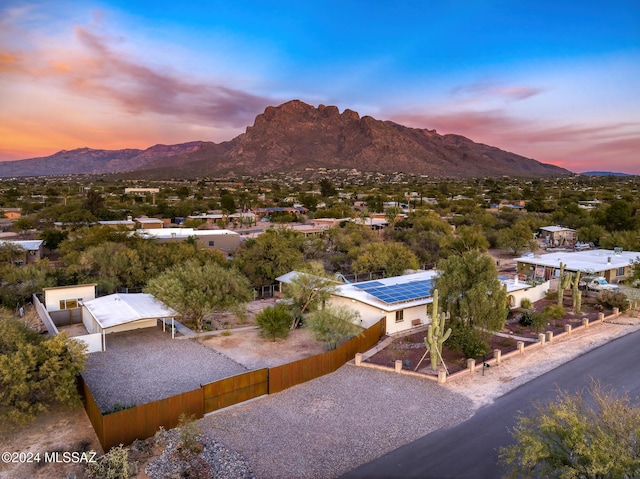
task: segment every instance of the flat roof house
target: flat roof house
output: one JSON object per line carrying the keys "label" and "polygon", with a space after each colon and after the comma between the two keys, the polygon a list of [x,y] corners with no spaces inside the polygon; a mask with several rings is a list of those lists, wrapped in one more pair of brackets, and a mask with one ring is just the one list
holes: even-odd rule
{"label": "flat roof house", "polygon": [[[432,323],[431,318],[427,311],[427,306],[433,302],[432,293],[433,280],[439,273],[436,269],[398,276],[356,283],[338,284],[329,301],[334,305],[349,307],[359,313],[361,326],[367,329],[384,317],[386,322],[385,329],[386,334],[393,334]],[[507,292],[510,307],[519,307],[522,299],[526,298],[534,302],[543,298],[549,287],[548,283],[534,287],[517,279],[512,280],[500,278]],[[275,279],[282,284],[289,284],[300,272],[292,271]]]}
{"label": "flat roof house", "polygon": [[229,254],[240,245],[240,234],[230,230],[201,230],[190,228],[163,228],[161,229],[152,229],[136,230],[142,236],[163,243],[174,241],[184,241],[191,237],[195,239],[201,246],[212,249],[216,249],[226,254]]}
{"label": "flat roof house", "polygon": [[609,283],[619,283],[629,278],[632,274],[635,262],[640,261],[640,252],[624,251],[620,249],[608,250],[598,249],[572,252],[556,252],[544,254],[530,254],[516,258],[518,274],[530,279],[543,280],[549,280],[558,276],[561,262],[565,265],[565,270],[571,272],[580,271],[584,274],[605,277]]}
{"label": "flat roof house", "polygon": [[543,239],[546,244],[550,246],[573,246],[577,239],[577,231],[573,229],[560,226],[548,226],[539,228],[539,238]]}

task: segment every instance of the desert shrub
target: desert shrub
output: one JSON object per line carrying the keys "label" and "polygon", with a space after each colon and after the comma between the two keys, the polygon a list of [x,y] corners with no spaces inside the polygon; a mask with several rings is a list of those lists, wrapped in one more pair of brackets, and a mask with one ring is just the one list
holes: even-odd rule
{"label": "desert shrub", "polygon": [[526,311],[522,311],[519,315],[518,323],[523,326],[527,327],[532,325],[533,321],[532,319],[532,315],[533,311],[529,310],[524,310]]}
{"label": "desert shrub", "polygon": [[289,333],[290,327],[292,323],[292,318],[286,306],[280,304],[274,305],[276,306],[266,308],[256,315],[256,322],[262,335],[269,338],[274,341],[277,338],[286,338]]}
{"label": "desert shrub", "polygon": [[86,473],[87,477],[94,479],[127,479],[133,474],[137,474],[135,465],[130,464],[128,460],[128,450],[121,445],[114,447],[96,461],[87,463]]}
{"label": "desert shrub", "polygon": [[599,304],[608,309],[619,308],[620,311],[624,311],[628,309],[629,303],[627,296],[623,293],[619,291],[606,291],[600,291],[597,296],[597,300]]}
{"label": "desert shrub", "polygon": [[558,296],[558,294],[557,290],[555,290],[549,289],[545,294],[545,299],[550,300],[557,300]]}
{"label": "desert shrub", "polygon": [[62,334],[49,338],[37,334],[22,322],[13,318],[6,312],[0,310],[0,417],[15,423],[26,422],[56,403],[71,405],[77,404],[79,397],[77,389],[76,378],[85,367],[86,355],[86,346]]}
{"label": "desert shrub", "polygon": [[179,417],[178,427],[179,437],[177,448],[176,447],[178,453],[181,457],[185,458],[200,454],[203,450],[203,446],[200,440],[201,431],[199,427],[195,422],[195,415],[188,416],[183,412]]}
{"label": "desert shrub", "polygon": [[549,305],[544,308],[543,315],[545,319],[561,319],[566,315],[566,311],[564,307],[560,305],[554,304],[556,305]]}
{"label": "desert shrub", "polygon": [[462,353],[468,358],[476,358],[485,355],[488,351],[489,348],[485,341],[483,340],[479,331],[469,326],[457,324],[452,329],[452,333],[446,345],[453,349]]}
{"label": "desert shrub", "polygon": [[526,309],[531,309],[533,305],[530,299],[526,298],[523,298],[521,301],[521,305],[520,303],[521,308]]}

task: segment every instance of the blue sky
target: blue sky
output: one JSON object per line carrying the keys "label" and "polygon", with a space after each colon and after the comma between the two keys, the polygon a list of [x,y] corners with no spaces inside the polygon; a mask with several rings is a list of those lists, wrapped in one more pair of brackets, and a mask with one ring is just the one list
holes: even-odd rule
{"label": "blue sky", "polygon": [[176,143],[194,140],[225,141],[243,132],[266,107],[296,98],[314,105],[331,105],[418,128],[436,129],[440,133],[455,133],[542,161],[561,165],[573,171],[610,170],[640,174],[640,1],[522,1],[278,2],[53,1],[19,2],[10,0],[0,5],[0,160],[49,155],[61,149],[147,147],[157,143]]}

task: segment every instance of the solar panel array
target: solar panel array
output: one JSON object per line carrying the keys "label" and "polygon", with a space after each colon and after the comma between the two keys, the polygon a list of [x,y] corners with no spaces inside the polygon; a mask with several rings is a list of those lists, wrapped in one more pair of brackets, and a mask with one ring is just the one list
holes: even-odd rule
{"label": "solar panel array", "polygon": [[419,280],[406,283],[390,285],[385,285],[382,283],[375,281],[357,284],[355,286],[382,301],[388,304],[414,300],[431,296],[431,280]]}

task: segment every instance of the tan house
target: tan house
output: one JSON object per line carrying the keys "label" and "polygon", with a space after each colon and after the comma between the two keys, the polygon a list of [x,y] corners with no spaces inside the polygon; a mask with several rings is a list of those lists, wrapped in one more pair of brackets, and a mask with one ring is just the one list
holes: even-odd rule
{"label": "tan house", "polygon": [[553,247],[562,246],[562,247],[573,246],[577,240],[577,231],[573,229],[559,226],[548,226],[540,228],[538,237],[543,240],[546,245]]}
{"label": "tan house", "polygon": [[138,230],[138,233],[142,236],[156,241],[162,243],[177,241],[184,241],[190,238],[194,238],[202,247],[219,250],[225,254],[229,254],[240,245],[240,234],[230,230],[201,230],[190,228],[164,228],[160,229],[148,229]]}

